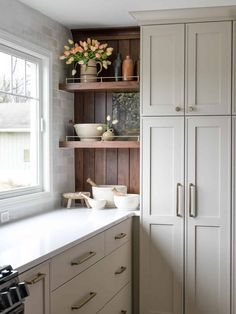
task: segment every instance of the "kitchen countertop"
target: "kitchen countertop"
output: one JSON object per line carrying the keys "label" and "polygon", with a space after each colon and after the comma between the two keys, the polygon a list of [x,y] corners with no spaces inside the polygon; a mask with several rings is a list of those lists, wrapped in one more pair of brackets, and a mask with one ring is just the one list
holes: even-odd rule
{"label": "kitchen countertop", "polygon": [[80,208],[74,209],[61,209],[25,219],[5,225],[0,227],[0,266],[10,264],[21,273],[47,260],[69,248],[101,232],[126,219],[134,215],[134,212],[111,209],[107,210],[96,210]]}

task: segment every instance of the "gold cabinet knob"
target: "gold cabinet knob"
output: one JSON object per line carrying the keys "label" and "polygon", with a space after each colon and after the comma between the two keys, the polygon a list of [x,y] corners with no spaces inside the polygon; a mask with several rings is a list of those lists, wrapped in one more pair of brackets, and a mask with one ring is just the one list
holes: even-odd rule
{"label": "gold cabinet knob", "polygon": [[177,112],[181,111],[181,107],[180,106],[176,106],[175,109],[176,113]]}
{"label": "gold cabinet knob", "polygon": [[189,106],[188,110],[189,108],[189,112],[193,112],[194,111],[194,107],[193,106]]}

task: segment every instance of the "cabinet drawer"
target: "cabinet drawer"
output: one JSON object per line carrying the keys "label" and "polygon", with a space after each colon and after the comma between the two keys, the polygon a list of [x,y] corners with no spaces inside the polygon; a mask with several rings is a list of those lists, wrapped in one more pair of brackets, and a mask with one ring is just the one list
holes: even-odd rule
{"label": "cabinet drawer", "polygon": [[121,246],[126,242],[131,240],[132,221],[131,217],[123,222],[105,231],[105,254],[108,254],[114,250]]}
{"label": "cabinet drawer", "polygon": [[131,286],[132,285],[128,284],[117,294],[109,301],[103,309],[98,312],[98,314],[132,314],[132,303]]}
{"label": "cabinet drawer", "polygon": [[113,253],[109,255],[104,259],[106,281],[107,279],[106,286],[108,287],[109,299],[130,282],[131,282],[131,242],[129,241],[121,247],[113,252]]}
{"label": "cabinet drawer", "polygon": [[104,257],[104,232],[94,237],[60,254],[52,259],[51,264],[51,290],[54,290],[61,285],[71,279],[84,270],[92,265],[99,260]]}
{"label": "cabinet drawer", "polygon": [[106,279],[104,272],[104,265],[103,260],[97,263],[68,282],[51,293],[51,314],[94,314],[103,307],[107,300],[107,290],[105,284]]}

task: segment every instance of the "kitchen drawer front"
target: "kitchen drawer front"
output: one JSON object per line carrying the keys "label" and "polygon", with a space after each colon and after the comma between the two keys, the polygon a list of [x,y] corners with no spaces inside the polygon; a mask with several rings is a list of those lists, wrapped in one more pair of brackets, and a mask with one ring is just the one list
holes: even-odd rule
{"label": "kitchen drawer front", "polygon": [[86,269],[102,258],[104,257],[104,233],[102,233],[88,240],[83,242],[72,248],[58,255],[51,260],[51,290],[53,291],[61,285],[74,277],[78,274]]}
{"label": "kitchen drawer front", "polygon": [[114,250],[121,246],[125,243],[131,240],[132,234],[132,219],[130,218],[105,231],[105,253],[106,255],[110,253]]}
{"label": "kitchen drawer front", "polygon": [[120,290],[131,281],[131,242],[129,241],[111,254],[107,256],[104,260],[105,267],[106,285],[107,286],[109,299],[110,299]]}
{"label": "kitchen drawer front", "polygon": [[95,314],[98,310],[102,308],[107,301],[107,289],[104,289],[105,284],[104,281],[105,276],[104,269],[104,265],[103,260],[97,263],[68,282],[51,293],[51,314]]}
{"label": "kitchen drawer front", "polygon": [[132,314],[132,301],[131,284],[128,284],[106,304],[104,308],[97,313],[99,314]]}

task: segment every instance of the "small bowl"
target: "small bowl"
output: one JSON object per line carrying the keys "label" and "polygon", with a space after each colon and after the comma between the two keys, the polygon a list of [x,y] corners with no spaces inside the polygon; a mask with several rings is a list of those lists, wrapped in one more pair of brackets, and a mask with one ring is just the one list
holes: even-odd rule
{"label": "small bowl", "polygon": [[[102,124],[92,123],[87,123],[89,124],[83,123],[79,124],[75,124],[74,126],[77,136],[81,138],[79,139],[82,141],[98,141],[101,139],[99,138],[103,133],[104,131],[103,126]],[[100,129],[98,130],[97,128],[102,126],[101,131]]]}
{"label": "small bowl", "polygon": [[98,200],[88,199],[88,201],[89,205],[93,208],[92,209],[100,210],[98,209],[104,209],[106,204],[106,200],[100,199],[102,200]]}
{"label": "small bowl", "polygon": [[139,206],[140,200],[140,195],[138,194],[128,194],[124,196],[122,196],[114,195],[114,202],[116,207],[121,210],[137,210]]}
{"label": "small bowl", "polygon": [[92,191],[93,197],[95,200],[104,199],[107,201],[106,207],[109,208],[113,208],[115,207],[114,198],[114,194],[112,190],[115,187],[118,192],[121,192],[125,194],[127,193],[127,186],[121,185],[99,185],[101,186],[93,187],[92,186]]}

